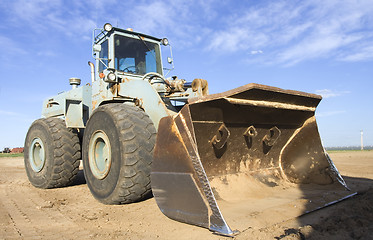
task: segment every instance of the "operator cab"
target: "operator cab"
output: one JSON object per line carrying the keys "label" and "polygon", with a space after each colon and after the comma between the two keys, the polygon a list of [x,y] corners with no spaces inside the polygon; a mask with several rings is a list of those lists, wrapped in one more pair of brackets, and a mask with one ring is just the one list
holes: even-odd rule
{"label": "operator cab", "polygon": [[[172,57],[172,50],[167,38],[159,38],[136,32],[131,29],[122,29],[113,27],[109,24],[105,24],[103,29],[95,29],[93,36],[93,56],[96,61],[95,65],[90,63],[91,68],[92,90],[97,96],[93,94],[100,102],[102,99],[98,97],[101,92],[107,93],[103,98],[113,100],[115,97],[117,101],[123,101],[131,98],[126,91],[124,86],[133,81],[144,81],[149,83],[162,99],[168,109],[172,111],[176,112],[182,108],[189,98],[200,97],[208,94],[208,85],[206,80],[200,79],[196,79],[192,82],[188,82],[184,79],[179,79],[176,75],[166,79],[166,75],[174,68]],[[163,68],[161,50],[161,45],[167,46],[171,57],[168,57],[166,63],[170,64],[172,68]],[[169,70],[165,73],[164,74],[164,70]],[[110,89],[110,91],[105,90]]]}
{"label": "operator cab", "polygon": [[[161,39],[135,32],[130,29],[125,30],[123,29],[113,27],[109,24],[105,24],[104,29],[95,29],[100,31],[97,35],[94,31],[93,48],[93,56],[96,60],[97,72],[100,73],[107,72],[104,70],[113,70],[120,74],[142,77],[148,73],[156,73],[163,76],[163,72],[160,47],[160,44],[167,46],[169,41],[166,39]],[[167,62],[172,63],[172,59]]]}

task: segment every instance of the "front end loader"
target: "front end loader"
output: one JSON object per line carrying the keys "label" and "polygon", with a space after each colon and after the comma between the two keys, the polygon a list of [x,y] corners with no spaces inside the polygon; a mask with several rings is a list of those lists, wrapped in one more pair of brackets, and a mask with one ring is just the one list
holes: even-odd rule
{"label": "front end loader", "polygon": [[[81,87],[79,78],[70,78],[72,89],[45,100],[43,104],[42,117],[32,124],[25,139],[24,158],[26,172],[31,183],[38,188],[64,187],[72,183],[77,175],[81,158],[87,185],[95,198],[105,204],[123,204],[144,200],[153,194],[161,211],[171,219],[207,228],[219,234],[232,236],[250,226],[263,226],[272,224],[310,212],[346,198],[352,195],[322,145],[315,120],[315,110],[321,99],[318,95],[255,84],[250,84],[218,94],[209,94],[207,80],[195,79],[191,82],[175,77],[166,78],[167,72],[173,69],[173,58],[166,58],[171,68],[167,69],[162,66],[161,46],[171,48],[166,38],[162,39],[105,24],[104,29],[94,29],[92,51],[95,63],[88,62],[91,69],[91,82]],[[278,219],[271,216],[278,211],[282,217]]]}

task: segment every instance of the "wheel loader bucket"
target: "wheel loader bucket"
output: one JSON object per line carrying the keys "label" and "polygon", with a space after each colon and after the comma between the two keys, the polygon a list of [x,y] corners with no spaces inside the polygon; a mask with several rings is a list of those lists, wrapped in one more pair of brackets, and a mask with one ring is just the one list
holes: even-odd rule
{"label": "wheel loader bucket", "polygon": [[249,84],[226,92],[190,100],[177,115],[163,118],[159,125],[151,176],[152,190],[159,208],[168,217],[175,220],[204,227],[222,235],[235,235],[233,229],[243,230],[249,227],[263,227],[283,221],[323,207],[343,199],[351,195],[334,165],[326,153],[322,145],[314,116],[316,107],[322,96],[255,84]]}

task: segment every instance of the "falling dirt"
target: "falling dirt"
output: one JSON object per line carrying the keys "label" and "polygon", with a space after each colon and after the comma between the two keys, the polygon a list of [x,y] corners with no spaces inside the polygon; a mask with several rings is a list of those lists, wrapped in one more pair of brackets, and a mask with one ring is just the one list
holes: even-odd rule
{"label": "falling dirt", "polygon": [[[46,190],[34,188],[28,181],[23,165],[23,158],[0,158],[0,239],[231,239],[213,234],[206,229],[177,222],[169,219],[160,212],[153,198],[138,203],[119,206],[104,205],[95,200],[89,191],[81,170],[75,185],[64,188]],[[371,239],[373,232],[373,151],[350,151],[348,152],[338,152],[330,154],[332,159],[353,192],[357,192],[356,196],[326,208],[295,218],[286,219],[286,212],[274,211],[268,213],[256,212],[251,213],[252,221],[233,223],[239,225],[244,229],[234,239]],[[270,219],[283,219],[272,224],[261,226],[260,222],[266,222],[263,218]],[[261,221],[255,221],[257,216],[261,216]]]}

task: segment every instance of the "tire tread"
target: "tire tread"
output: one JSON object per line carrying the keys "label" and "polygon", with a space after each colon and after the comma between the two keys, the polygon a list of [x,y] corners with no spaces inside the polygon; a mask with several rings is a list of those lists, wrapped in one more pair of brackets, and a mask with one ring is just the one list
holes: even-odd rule
{"label": "tire tread", "polygon": [[75,179],[79,171],[80,160],[81,156],[81,149],[79,139],[77,134],[71,129],[66,127],[64,120],[57,118],[50,118],[40,119],[35,121],[34,124],[39,123],[43,125],[45,124],[50,133],[53,142],[47,144],[51,144],[53,153],[53,163],[51,167],[51,177],[47,180],[45,185],[39,187],[48,189],[51,188],[55,188],[64,187],[70,185]]}
{"label": "tire tread", "polygon": [[121,156],[124,160],[116,188],[110,198],[104,199],[98,199],[105,204],[123,204],[135,202],[142,200],[151,194],[150,176],[153,152],[156,138],[156,131],[152,121],[146,113],[140,108],[119,103],[114,103],[101,106],[96,110],[104,111],[110,114],[115,123],[118,132],[121,151]]}

